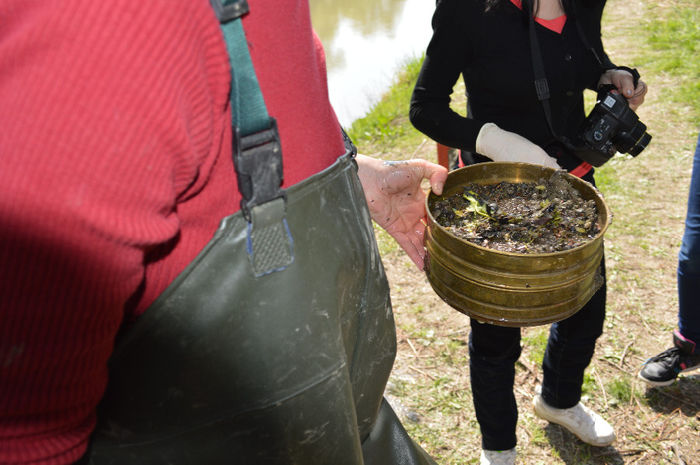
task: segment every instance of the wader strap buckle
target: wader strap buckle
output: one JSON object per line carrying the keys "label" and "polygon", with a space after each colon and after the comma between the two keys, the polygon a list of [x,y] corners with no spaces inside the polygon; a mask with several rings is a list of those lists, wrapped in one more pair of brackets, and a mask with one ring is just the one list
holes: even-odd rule
{"label": "wader strap buckle", "polygon": [[238,18],[248,13],[249,9],[248,4],[246,0],[210,0],[210,2],[220,23],[225,23]]}
{"label": "wader strap buckle", "polygon": [[241,201],[241,210],[248,224],[247,235],[247,250],[254,274],[258,277],[283,270],[294,261],[293,241],[286,218],[286,208],[287,200],[285,191],[280,188],[283,181],[283,174],[281,144],[275,119],[270,118],[270,127],[247,135],[241,135],[239,128],[235,127],[237,145],[233,154],[239,190],[243,197]]}
{"label": "wader strap buckle", "polygon": [[251,212],[251,217],[247,226],[247,253],[255,276],[260,277],[274,272],[284,270],[294,262],[294,243],[286,217],[286,198],[278,198],[255,207]]}
{"label": "wader strap buckle", "polygon": [[237,142],[233,157],[238,179],[239,190],[243,198],[241,202],[241,208],[246,219],[250,222],[251,218],[251,209],[256,206],[278,198],[286,199],[285,193],[280,187],[283,181],[283,174],[281,145],[276,122],[274,118],[270,118],[270,128],[243,136],[237,127],[235,137]]}

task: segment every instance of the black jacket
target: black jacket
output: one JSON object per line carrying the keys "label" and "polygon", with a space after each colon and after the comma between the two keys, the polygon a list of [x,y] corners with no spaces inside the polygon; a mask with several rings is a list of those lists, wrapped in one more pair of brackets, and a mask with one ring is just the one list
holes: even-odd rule
{"label": "black jacket", "polygon": [[[545,148],[554,141],[535,91],[531,53],[529,43],[527,15],[508,0],[502,0],[486,12],[485,0],[439,0],[433,18],[433,35],[426,52],[426,56],[411,99],[410,119],[416,128],[438,142],[473,153],[477,134],[484,123],[493,122],[503,129],[517,133]],[[576,133],[584,119],[583,92],[585,88],[594,89],[602,72],[614,67],[603,50],[600,22],[605,0],[572,0],[564,2],[567,20],[561,35],[537,24],[536,30],[550,90],[554,129],[559,134],[571,137]],[[467,119],[450,110],[450,96],[461,73],[464,77],[467,94]]]}

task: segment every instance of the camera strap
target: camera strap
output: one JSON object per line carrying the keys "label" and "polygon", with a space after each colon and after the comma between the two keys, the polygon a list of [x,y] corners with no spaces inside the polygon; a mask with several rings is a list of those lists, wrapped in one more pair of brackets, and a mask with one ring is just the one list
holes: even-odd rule
{"label": "camera strap", "polygon": [[[550,92],[537,37],[534,16],[533,0],[523,0],[524,11],[528,14],[530,47],[534,74],[534,83],[538,99],[541,103],[550,132],[556,141],[560,143],[566,151],[570,151],[575,159],[583,161],[573,168],[570,172],[575,175],[581,177],[590,171],[591,165],[596,166],[600,166],[597,155],[582,152],[576,148],[572,142],[567,138],[558,134],[555,130],[552,122],[553,118],[549,101],[550,97]],[[588,46],[585,38],[581,38],[584,42],[584,46]],[[595,163],[590,163],[595,159]]]}
{"label": "camera strap", "polygon": [[550,94],[548,83],[545,73],[543,62],[539,47],[539,43],[537,38],[536,29],[534,18],[534,11],[532,0],[523,0],[524,9],[528,15],[530,44],[531,53],[534,75],[534,83],[538,99],[542,103],[546,121],[551,132],[555,139],[559,140],[561,139],[554,130],[552,122],[551,109],[549,102]]}

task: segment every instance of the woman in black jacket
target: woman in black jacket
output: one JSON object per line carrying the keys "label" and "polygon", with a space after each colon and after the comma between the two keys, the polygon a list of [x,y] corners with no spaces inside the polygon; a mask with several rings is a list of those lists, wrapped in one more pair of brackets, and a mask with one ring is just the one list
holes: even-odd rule
{"label": "woman in black jacket", "polygon": [[[596,89],[603,84],[613,84],[634,109],[643,102],[646,86],[641,80],[635,85],[631,69],[614,66],[603,49],[600,23],[605,0],[539,0],[532,6],[528,0],[454,0],[439,0],[432,22],[434,31],[411,101],[410,118],[416,128],[443,145],[460,149],[465,164],[487,161],[519,161],[563,168],[593,183],[593,168],[560,142],[562,136],[573,140],[585,118],[583,99],[583,89]],[[601,335],[605,313],[605,288],[604,284],[583,309],[568,319],[552,325],[543,364],[543,383],[534,401],[535,411],[539,416],[566,427],[585,442],[600,446],[610,445],[616,436],[607,422],[579,402],[584,372],[592,357],[596,340]],[[471,383],[475,409],[482,433],[482,464],[515,463],[517,409],[513,391],[514,365],[521,352],[519,329],[480,323],[472,319],[469,343]],[[529,36],[529,24],[535,24],[535,31],[550,92],[551,127],[536,91]],[[467,118],[463,117],[450,109],[450,96],[460,73],[464,78],[467,94]],[[535,10],[536,23],[531,23],[528,14]]]}

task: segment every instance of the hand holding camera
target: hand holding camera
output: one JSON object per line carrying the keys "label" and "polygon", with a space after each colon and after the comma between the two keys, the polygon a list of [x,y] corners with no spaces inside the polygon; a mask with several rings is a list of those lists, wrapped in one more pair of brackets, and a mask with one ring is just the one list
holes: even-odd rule
{"label": "hand holding camera", "polygon": [[601,166],[614,156],[616,152],[625,153],[636,156],[643,151],[651,140],[652,136],[646,132],[646,126],[641,122],[631,106],[627,98],[622,95],[620,91],[628,93],[632,89],[638,89],[639,95],[631,94],[637,107],[643,101],[647,86],[639,78],[639,73],[634,69],[619,66],[617,70],[610,70],[603,74],[599,82],[597,101],[594,107],[586,118],[576,137],[572,140],[562,137],[557,138],[580,159],[589,163],[595,167]]}
{"label": "hand holding camera", "polygon": [[585,121],[581,136],[587,146],[611,158],[616,152],[627,153],[636,157],[648,144],[652,136],[646,132],[646,127],[630,107],[626,98],[619,93],[613,84],[606,84],[599,89],[597,103]]}
{"label": "hand holding camera", "polygon": [[[636,103],[640,105],[646,91],[646,85],[640,81],[638,72],[632,68],[622,68],[608,71],[600,78],[597,102],[584,122],[582,129],[579,136],[580,140],[578,144],[583,146],[583,150],[578,151],[581,158],[595,166],[600,166],[613,156],[616,152],[625,153],[636,156],[643,151],[651,140],[652,136],[646,132],[646,126],[641,122],[628,101],[620,92],[628,93],[633,89],[641,88],[640,93],[637,97]],[[592,152],[584,150],[592,148]]]}
{"label": "hand holding camera", "polygon": [[640,80],[638,74],[635,75],[634,70],[628,70],[622,67],[619,69],[611,69],[602,74],[598,83],[598,88],[610,84],[614,85],[617,90],[627,99],[630,109],[634,111],[644,102],[644,98],[647,91],[646,83]]}

